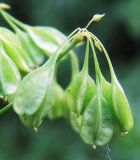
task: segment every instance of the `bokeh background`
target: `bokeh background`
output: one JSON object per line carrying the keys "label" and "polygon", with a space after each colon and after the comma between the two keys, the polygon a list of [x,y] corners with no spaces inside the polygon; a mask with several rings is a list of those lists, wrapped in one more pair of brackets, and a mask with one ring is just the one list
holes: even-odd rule
{"label": "bokeh background", "polygon": [[[45,121],[40,128],[38,133],[33,132],[22,125],[13,111],[11,111],[0,117],[0,160],[104,160],[109,159],[109,155],[112,160],[138,160],[140,156],[140,17],[140,0],[56,0],[3,0],[2,2],[6,2],[12,6],[11,12],[14,16],[22,21],[31,25],[43,25],[55,27],[67,35],[76,28],[85,26],[94,13],[106,13],[105,18],[99,23],[91,26],[90,30],[100,38],[106,47],[108,51],[115,69],[117,76],[121,83],[125,91],[131,105],[133,114],[134,115],[135,125],[134,129],[125,137],[116,137],[108,144],[111,151],[107,151],[107,146],[105,147],[98,148],[94,150],[89,146],[83,143],[79,136],[73,131],[68,123],[61,119],[54,121]],[[63,74],[60,73],[59,82],[65,87],[68,82],[66,67],[62,67]],[[82,65],[83,59],[83,50],[77,49],[79,59]],[[0,26],[6,26],[4,20],[0,17]],[[101,60],[104,71],[108,70],[105,63]],[[69,65],[67,62],[65,65]]]}

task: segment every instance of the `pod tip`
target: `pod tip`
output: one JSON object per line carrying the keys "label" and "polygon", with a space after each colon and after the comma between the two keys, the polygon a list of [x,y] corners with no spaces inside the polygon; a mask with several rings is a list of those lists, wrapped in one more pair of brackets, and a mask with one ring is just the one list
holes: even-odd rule
{"label": "pod tip", "polygon": [[0,3],[0,9],[11,9],[11,6],[5,3]]}
{"label": "pod tip", "polygon": [[105,15],[105,13],[101,14],[96,14],[92,17],[92,21],[96,21],[97,22],[101,20]]}
{"label": "pod tip", "polygon": [[92,146],[94,150],[96,149],[96,145],[95,144]]}
{"label": "pod tip", "polygon": [[33,131],[36,132],[38,131],[38,128],[37,127],[33,127]]}

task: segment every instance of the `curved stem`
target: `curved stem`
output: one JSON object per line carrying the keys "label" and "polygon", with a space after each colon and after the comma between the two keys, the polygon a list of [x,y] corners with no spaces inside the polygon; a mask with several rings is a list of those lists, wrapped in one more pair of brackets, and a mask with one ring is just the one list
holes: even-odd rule
{"label": "curved stem", "polygon": [[4,15],[8,17],[12,20],[12,21],[22,29],[26,31],[27,31],[27,29],[28,25],[21,22],[15,18],[5,11],[4,10],[0,10],[2,15],[6,14]]}
{"label": "curved stem", "polygon": [[110,70],[112,80],[113,82],[115,78],[116,78],[114,70],[110,59],[106,50],[104,46],[98,38],[90,32],[90,34],[94,40],[97,40],[99,42],[102,49],[108,62],[108,63]]}
{"label": "curved stem", "polygon": [[98,60],[96,54],[95,50],[92,39],[90,38],[92,37],[86,37],[89,39],[92,50],[94,59],[95,66],[96,74],[97,75],[98,75],[100,79],[102,74],[100,69]]}
{"label": "curved stem", "polygon": [[0,10],[1,13],[4,18],[14,31],[16,32],[17,28],[17,27],[8,17],[5,13],[5,12],[2,11],[4,10]]}
{"label": "curved stem", "polygon": [[4,108],[0,109],[0,115],[1,115],[10,110],[12,107],[13,102],[10,103],[6,106]]}
{"label": "curved stem", "polygon": [[89,41],[87,39],[86,48],[85,55],[84,62],[83,66],[82,71],[87,72],[88,70],[88,65],[89,51]]}
{"label": "curved stem", "polygon": [[75,75],[79,72],[79,64],[77,56],[75,53],[76,52],[71,51],[71,55],[70,53],[71,59],[71,69],[72,67],[71,76],[71,81]]}

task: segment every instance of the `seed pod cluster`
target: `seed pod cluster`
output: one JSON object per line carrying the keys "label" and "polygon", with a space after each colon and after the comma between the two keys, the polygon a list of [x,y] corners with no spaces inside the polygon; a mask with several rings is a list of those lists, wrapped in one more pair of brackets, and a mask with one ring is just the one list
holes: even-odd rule
{"label": "seed pod cluster", "polygon": [[[0,12],[4,18],[8,23],[13,30],[13,31],[3,27],[0,27],[0,60],[1,64],[0,71],[0,96],[7,100],[7,98],[11,100],[10,101],[14,100],[12,96],[15,92],[17,88],[19,81],[25,76],[32,71],[45,63],[50,55],[55,52],[54,51],[54,47],[49,47],[55,45],[55,50],[66,40],[66,36],[56,29],[52,27],[32,27],[21,22],[16,19],[9,14],[5,11],[1,9],[0,8]],[[38,35],[36,39],[30,33],[29,30],[34,31]],[[43,44],[46,49],[47,50],[45,51],[41,48],[40,43]],[[48,42],[46,42],[46,39],[48,39]],[[37,39],[39,40],[37,41],[35,40]],[[49,44],[51,45],[47,45],[47,43]]]}
{"label": "seed pod cluster", "polygon": [[[90,23],[83,29],[77,29],[67,38],[59,31],[57,29],[50,27],[33,27],[20,22],[5,11],[0,8],[0,12],[14,31],[1,27],[0,28],[0,97],[8,100],[10,104],[12,100],[14,110],[17,114],[24,125],[32,128],[36,131],[46,116],[51,120],[62,117],[68,119],[73,128],[80,136],[85,143],[95,146],[97,145],[101,146],[107,144],[111,139],[117,128],[119,128],[119,133],[127,133],[134,125],[132,114],[127,98],[116,76],[109,57],[104,47],[98,38],[86,29]],[[62,88],[57,81],[55,75],[57,62],[65,55],[70,52],[71,58],[71,62],[72,74],[70,83],[66,89]],[[111,82],[106,81],[101,71],[96,53],[95,47],[104,54],[109,65],[111,78]],[[83,41],[83,37],[85,37],[87,41],[86,45],[84,62],[81,70],[79,71],[78,59],[76,55],[72,50],[77,44]],[[95,77],[96,81],[95,82],[89,73],[89,67],[88,60],[90,51],[92,51],[95,71]],[[104,16],[96,15],[92,21],[97,21]]]}
{"label": "seed pod cluster", "polygon": [[[68,104],[71,111],[70,117],[70,121],[73,128],[80,135],[84,142],[90,144],[94,146],[99,145],[99,146],[107,144],[111,139],[113,135],[116,131],[117,126],[121,134],[127,133],[133,126],[133,119],[131,111],[129,105],[128,101],[120,84],[115,75],[112,65],[110,65],[111,62],[107,54],[107,59],[109,62],[111,74],[111,83],[107,82],[101,72],[99,65],[94,47],[94,42],[98,40],[86,31],[86,36],[89,42],[92,49],[94,59],[96,78],[96,83],[89,86],[92,88],[88,88],[85,84],[88,76],[90,75],[83,74],[83,70],[77,74],[73,78],[68,90],[69,94],[68,95]],[[104,50],[103,46],[98,41],[98,48],[100,51]],[[85,56],[84,64],[88,64],[87,62],[87,57]],[[89,51],[88,46],[87,44],[86,51],[86,55]],[[87,98],[88,103],[84,103]],[[85,88],[85,85],[87,87],[87,91]],[[105,51],[105,56],[107,53]]]}

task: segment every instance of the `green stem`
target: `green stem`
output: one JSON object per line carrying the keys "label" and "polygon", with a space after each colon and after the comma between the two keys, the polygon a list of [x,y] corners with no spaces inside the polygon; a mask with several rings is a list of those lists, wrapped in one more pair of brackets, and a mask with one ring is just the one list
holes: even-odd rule
{"label": "green stem", "polygon": [[1,9],[0,10],[1,14],[6,17],[3,18],[8,17],[10,19],[17,25],[22,29],[26,31],[28,30],[27,27],[29,26],[19,21],[15,18],[5,11]]}
{"label": "green stem", "polygon": [[10,110],[12,107],[13,102],[10,103],[6,106],[4,108],[0,109],[0,115],[1,115]]}
{"label": "green stem", "polygon": [[102,49],[104,53],[108,63],[110,71],[112,81],[114,81],[115,78],[116,80],[116,77],[112,64],[107,52],[104,46],[101,42],[96,36],[91,33],[91,36],[99,42]]}
{"label": "green stem", "polygon": [[62,58],[71,50],[79,43],[81,42],[81,40],[77,38],[73,38],[73,39],[70,43],[68,40],[68,42],[65,46],[60,52],[58,50],[59,54],[58,59],[57,61],[58,61]]}
{"label": "green stem", "polygon": [[16,32],[18,28],[17,27],[8,17],[3,10],[0,10],[1,13],[4,18],[14,31]]}
{"label": "green stem", "polygon": [[79,64],[77,56],[72,50],[70,55],[71,57],[71,66],[72,70],[71,81],[75,75],[79,72]]}
{"label": "green stem", "polygon": [[91,47],[92,49],[94,60],[95,65],[96,75],[100,78],[102,78],[102,74],[100,69],[98,60],[96,54],[95,50],[91,37],[87,37],[90,42]]}
{"label": "green stem", "polygon": [[82,71],[87,72],[88,70],[88,65],[89,51],[89,41],[87,40],[86,48],[85,55],[84,62],[83,66]]}

